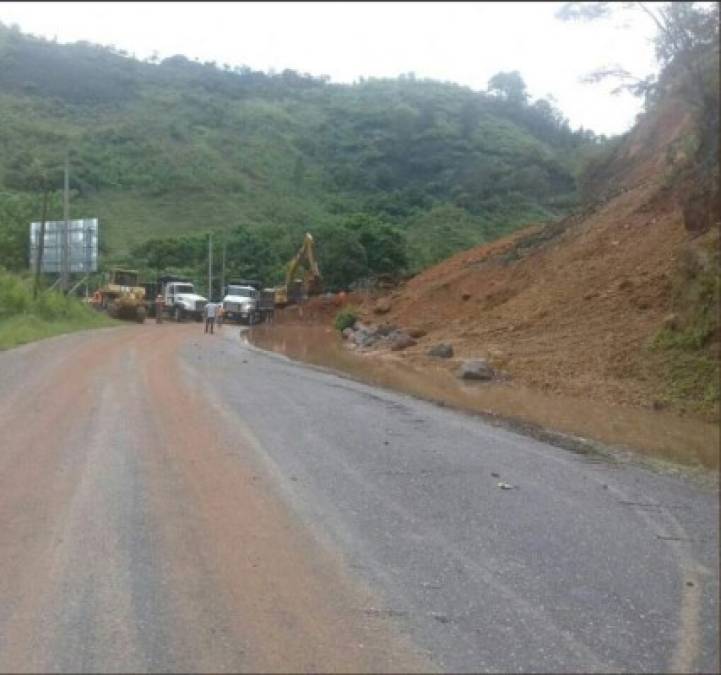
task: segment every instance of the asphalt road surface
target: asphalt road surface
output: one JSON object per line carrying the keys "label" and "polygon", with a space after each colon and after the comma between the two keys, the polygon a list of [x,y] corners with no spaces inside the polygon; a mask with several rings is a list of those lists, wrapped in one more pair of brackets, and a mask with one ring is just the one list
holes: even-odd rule
{"label": "asphalt road surface", "polygon": [[0,354],[0,671],[86,671],[402,671],[709,672],[718,670],[718,493],[686,478],[566,451],[488,424],[481,419],[339,377],[242,344],[237,327],[225,326],[216,336],[205,336],[199,324],[147,324],[59,337]]}

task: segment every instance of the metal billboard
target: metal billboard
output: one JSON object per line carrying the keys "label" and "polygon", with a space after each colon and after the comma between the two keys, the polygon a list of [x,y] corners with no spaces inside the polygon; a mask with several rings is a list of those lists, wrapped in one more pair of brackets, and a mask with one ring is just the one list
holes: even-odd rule
{"label": "metal billboard", "polygon": [[[87,273],[97,271],[98,253],[98,218],[68,221],[68,260],[70,273]],[[65,245],[65,221],[46,221],[45,226],[43,253],[41,268],[41,272],[48,273],[62,273],[63,250]],[[41,225],[38,221],[30,224],[30,267],[35,272],[39,237]]]}

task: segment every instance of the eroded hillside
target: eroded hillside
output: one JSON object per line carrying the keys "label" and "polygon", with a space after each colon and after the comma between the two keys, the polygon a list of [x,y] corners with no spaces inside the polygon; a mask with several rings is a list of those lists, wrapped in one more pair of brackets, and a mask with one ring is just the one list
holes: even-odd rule
{"label": "eroded hillside", "polygon": [[[391,310],[381,319],[397,325],[422,329],[427,333],[403,357],[421,363],[428,360],[427,349],[440,341],[454,346],[455,358],[445,362],[449,369],[466,357],[485,357],[513,381],[548,391],[600,399],[610,403],[676,408],[712,416],[718,412],[719,327],[718,322],[718,210],[702,228],[684,221],[687,184],[679,178],[688,159],[683,153],[694,131],[688,107],[671,97],[644,118],[607,160],[606,175],[597,175],[594,197],[587,209],[559,223],[533,227],[492,244],[467,250],[420,274],[390,296]],[[370,301],[364,307],[367,320],[379,321]]]}

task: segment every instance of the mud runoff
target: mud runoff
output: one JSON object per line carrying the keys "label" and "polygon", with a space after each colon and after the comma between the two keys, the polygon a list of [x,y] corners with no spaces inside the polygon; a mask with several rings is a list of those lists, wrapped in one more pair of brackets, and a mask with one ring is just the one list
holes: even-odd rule
{"label": "mud runoff", "polygon": [[[717,469],[719,465],[719,430],[716,425],[666,412],[621,406],[611,406],[602,402],[546,394],[512,383],[463,383],[448,371],[431,363],[422,368],[408,364],[399,356],[388,354],[358,354],[346,349],[338,333],[331,327],[277,324],[273,326],[258,326],[241,335],[260,348],[284,354],[292,359],[340,371],[369,384],[385,387],[466,410],[508,420],[517,426],[531,425],[537,431],[549,429],[616,447],[635,450],[649,457],[668,460],[682,464]],[[544,440],[555,440],[546,436]]]}

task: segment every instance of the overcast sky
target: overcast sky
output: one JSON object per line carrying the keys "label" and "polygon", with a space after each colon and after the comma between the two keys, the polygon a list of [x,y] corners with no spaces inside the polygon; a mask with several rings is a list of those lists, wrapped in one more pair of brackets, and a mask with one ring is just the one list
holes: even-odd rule
{"label": "overcast sky", "polygon": [[162,58],[176,54],[262,70],[289,68],[315,75],[327,74],[333,82],[352,82],[363,76],[395,76],[413,71],[417,76],[456,82],[481,91],[495,72],[519,70],[534,98],[551,95],[574,127],[582,125],[599,133],[614,134],[628,130],[640,108],[640,101],[628,95],[611,96],[611,85],[585,85],[578,82],[581,76],[602,65],[619,64],[641,77],[656,70],[652,47],[653,25],[645,16],[626,12],[622,18],[586,23],[564,23],[553,17],[561,3],[460,3],[442,2],[363,3],[255,3],[251,2],[65,3],[0,2],[0,22],[19,25],[23,31],[65,42],[80,40],[116,46],[145,59],[155,51]]}

